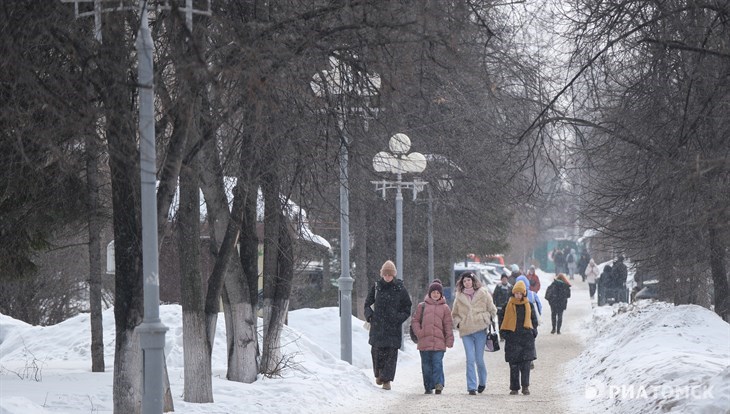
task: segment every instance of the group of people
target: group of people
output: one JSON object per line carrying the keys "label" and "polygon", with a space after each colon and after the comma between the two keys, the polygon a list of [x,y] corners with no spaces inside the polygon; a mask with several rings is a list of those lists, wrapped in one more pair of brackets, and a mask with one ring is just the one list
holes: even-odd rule
{"label": "group of people", "polygon": [[[466,379],[468,395],[475,395],[484,392],[487,382],[487,369],[484,359],[488,328],[495,328],[504,343],[505,360],[510,366],[510,394],[514,395],[520,392],[529,396],[530,370],[533,362],[537,357],[535,342],[538,332],[538,316],[543,310],[536,293],[540,288],[540,281],[533,267],[523,276],[515,264],[511,269],[515,277],[513,285],[509,282],[511,275],[504,274],[500,285],[496,287],[493,296],[472,271],[463,272],[456,283],[452,310],[444,299],[442,283],[437,279],[431,283],[423,301],[417,305],[411,321],[413,331],[418,338],[417,347],[420,354],[424,389],[426,394],[441,394],[445,385],[443,358],[446,350],[454,345],[454,329],[458,330],[466,354]],[[381,279],[370,289],[364,305],[365,317],[370,324],[369,342],[371,350],[375,383],[389,391],[394,378],[398,352],[402,341],[401,325],[408,319],[412,303],[402,281],[395,278],[397,271],[392,261],[386,261],[380,269]],[[494,327],[494,319],[498,318],[498,327]]]}
{"label": "group of people", "polygon": [[[541,284],[534,265],[523,275],[518,265],[514,264],[501,277],[500,282],[491,294],[472,271],[461,273],[454,290],[453,310],[446,302],[441,281],[436,279],[430,285],[423,301],[418,304],[412,318],[412,329],[418,339],[417,348],[420,353],[425,394],[441,394],[445,385],[443,361],[446,350],[454,345],[454,330],[458,330],[466,354],[466,381],[468,394],[475,395],[486,390],[487,368],[483,357],[489,329],[499,332],[500,340],[505,342],[504,349],[505,359],[510,368],[510,394],[529,394],[530,372],[537,357],[535,345],[539,317],[542,313],[542,304],[538,295]],[[381,277],[370,290],[365,302],[365,317],[370,326],[369,340],[376,384],[387,390],[391,389],[402,339],[402,325],[411,315],[412,301],[402,281],[396,278],[397,270],[394,263],[388,259],[382,266],[380,272]],[[551,253],[556,267],[556,276],[545,292],[544,298],[549,302],[551,311],[551,334],[561,334],[563,315],[570,297],[575,268],[570,267],[576,252],[572,249],[556,249]],[[578,261],[579,271],[584,282],[588,282],[591,300],[598,289],[611,289],[624,284],[628,270],[621,255],[612,265],[605,265],[602,272],[585,250]],[[496,316],[497,328],[493,325]]]}
{"label": "group of people", "polygon": [[584,251],[578,256],[575,250],[569,246],[567,246],[562,249],[556,246],[552,251],[550,255],[555,265],[555,274],[564,273],[573,281],[577,272],[585,283],[587,276],[585,272],[591,258],[587,251]]}

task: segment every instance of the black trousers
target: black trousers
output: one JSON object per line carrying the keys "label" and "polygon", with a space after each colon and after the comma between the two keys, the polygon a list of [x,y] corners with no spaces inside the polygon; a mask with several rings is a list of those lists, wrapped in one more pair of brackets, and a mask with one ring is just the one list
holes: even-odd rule
{"label": "black trousers", "polygon": [[497,314],[498,316],[498,320],[497,331],[499,331],[501,327],[503,320],[505,312],[504,306],[503,308],[498,310]]}
{"label": "black trousers", "polygon": [[529,387],[530,371],[530,365],[531,361],[523,361],[518,363],[509,362],[510,370],[510,390],[520,390],[520,386],[525,387]]}
{"label": "black trousers", "polygon": [[395,375],[399,348],[371,347],[371,353],[375,378],[379,378],[384,382],[389,381],[393,381]]}
{"label": "black trousers", "polygon": [[593,298],[596,291],[596,283],[589,283],[589,292],[591,300]]}
{"label": "black trousers", "polygon": [[557,332],[561,332],[560,331],[562,325],[563,315],[564,310],[559,310],[551,309],[551,316],[552,328],[553,332],[557,327]]}

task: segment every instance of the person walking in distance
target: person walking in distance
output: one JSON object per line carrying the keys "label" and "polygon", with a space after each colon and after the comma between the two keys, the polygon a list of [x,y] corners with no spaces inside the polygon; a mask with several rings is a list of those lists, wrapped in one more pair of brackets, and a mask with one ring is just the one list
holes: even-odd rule
{"label": "person walking in distance", "polygon": [[557,274],[565,271],[565,256],[562,250],[557,247],[555,247],[553,254],[553,258],[555,266],[555,273]]}
{"label": "person walking in distance", "polygon": [[[495,305],[497,309],[498,321],[498,326],[501,326],[503,319],[504,313],[504,309],[508,301],[512,294],[512,285],[508,283],[508,276],[505,272],[501,276],[501,283],[495,287],[493,294],[493,300]],[[500,340],[504,340],[504,338],[500,337]]]}
{"label": "person walking in distance", "polygon": [[552,327],[551,334],[559,333],[560,335],[563,317],[563,313],[567,307],[567,301],[571,294],[571,285],[565,274],[561,273],[557,275],[553,282],[546,291],[545,297],[549,302],[551,309],[551,317]]}
{"label": "person walking in distance", "polygon": [[594,260],[591,258],[588,263],[585,270],[585,274],[586,278],[585,279],[589,285],[589,294],[591,299],[593,299],[596,291],[596,286],[597,280],[601,273],[599,269]]}
{"label": "person walking in distance", "polygon": [[513,263],[510,267],[511,273],[508,280],[508,281],[513,287],[516,282],[517,277],[521,276],[522,274],[518,265]]}
{"label": "person walking in distance", "polygon": [[521,388],[524,395],[530,395],[530,362],[537,358],[535,344],[538,322],[535,308],[526,298],[527,289],[524,281],[518,281],[512,290],[513,294],[505,308],[504,320],[500,327],[500,333],[505,339],[505,361],[510,365],[510,395],[516,395]]}
{"label": "person walking in distance", "polygon": [[481,286],[476,276],[473,272],[468,271],[461,274],[456,286],[456,293],[452,313],[453,321],[460,333],[466,356],[466,370],[467,390],[470,395],[475,395],[484,391],[486,387],[487,369],[484,360],[484,352],[486,344],[486,329],[492,322],[497,313],[492,297],[487,288]]}
{"label": "person walking in distance", "polygon": [[577,267],[577,262],[576,253],[574,249],[570,249],[570,251],[566,254],[567,272],[570,276],[570,280],[574,280],[574,275],[576,271]]}
{"label": "person walking in distance", "polygon": [[420,354],[422,369],[423,382],[426,394],[430,394],[435,390],[436,395],[441,393],[445,385],[445,379],[443,367],[443,358],[447,348],[452,348],[454,343],[453,322],[451,311],[443,296],[443,287],[439,279],[435,279],[429,287],[428,292],[423,302],[419,303],[411,322],[414,332],[418,339],[417,348]]}
{"label": "person walking in distance", "polygon": [[380,272],[381,277],[370,290],[364,304],[365,320],[370,323],[369,341],[376,384],[381,385],[383,389],[390,390],[396,372],[397,358],[402,341],[402,325],[410,316],[412,302],[403,282],[395,278],[397,271],[394,263],[388,259],[382,266]]}
{"label": "person walking in distance", "polygon": [[541,287],[540,279],[536,273],[536,269],[534,265],[531,265],[527,272],[526,277],[529,282],[529,290],[537,294]]}

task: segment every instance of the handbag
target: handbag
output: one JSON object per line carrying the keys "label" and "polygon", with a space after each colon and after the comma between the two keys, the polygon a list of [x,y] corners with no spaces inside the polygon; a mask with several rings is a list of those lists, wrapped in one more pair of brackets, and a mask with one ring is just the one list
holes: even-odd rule
{"label": "handbag", "polygon": [[493,323],[488,326],[487,331],[487,338],[485,347],[485,351],[490,352],[495,352],[500,350],[500,346],[498,334],[492,330]]}
{"label": "handbag", "polygon": [[[417,344],[418,342],[418,338],[415,333],[413,329],[413,325],[411,324],[409,331],[410,337],[413,342]],[[423,319],[423,315],[425,304],[421,302],[417,308],[416,312],[418,312],[418,308],[421,308],[421,312],[419,320],[419,323],[423,324],[422,323]]]}

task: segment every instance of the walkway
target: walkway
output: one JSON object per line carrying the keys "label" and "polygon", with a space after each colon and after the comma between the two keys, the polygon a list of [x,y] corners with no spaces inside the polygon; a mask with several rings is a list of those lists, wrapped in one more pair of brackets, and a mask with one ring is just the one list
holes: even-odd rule
{"label": "walkway", "polygon": [[[543,314],[540,319],[539,333],[536,344],[538,356],[531,374],[530,395],[509,395],[509,368],[502,350],[494,353],[484,353],[488,371],[487,388],[484,393],[473,396],[467,395],[465,374],[463,345],[457,335],[454,348],[448,350],[444,359],[446,386],[441,395],[424,395],[419,363],[398,368],[392,391],[381,391],[390,394],[381,400],[371,400],[361,407],[348,407],[351,412],[361,412],[366,408],[369,413],[398,414],[431,412],[455,414],[475,412],[475,405],[495,413],[524,411],[524,403],[538,403],[540,414],[566,413],[570,410],[561,382],[564,372],[564,364],[579,355],[583,347],[578,331],[581,327],[581,322],[591,311],[587,283],[582,283],[579,277],[573,282],[572,297],[569,302],[561,335],[551,334],[550,310],[548,302],[543,298]],[[552,275],[546,274],[540,296],[544,294]]]}

